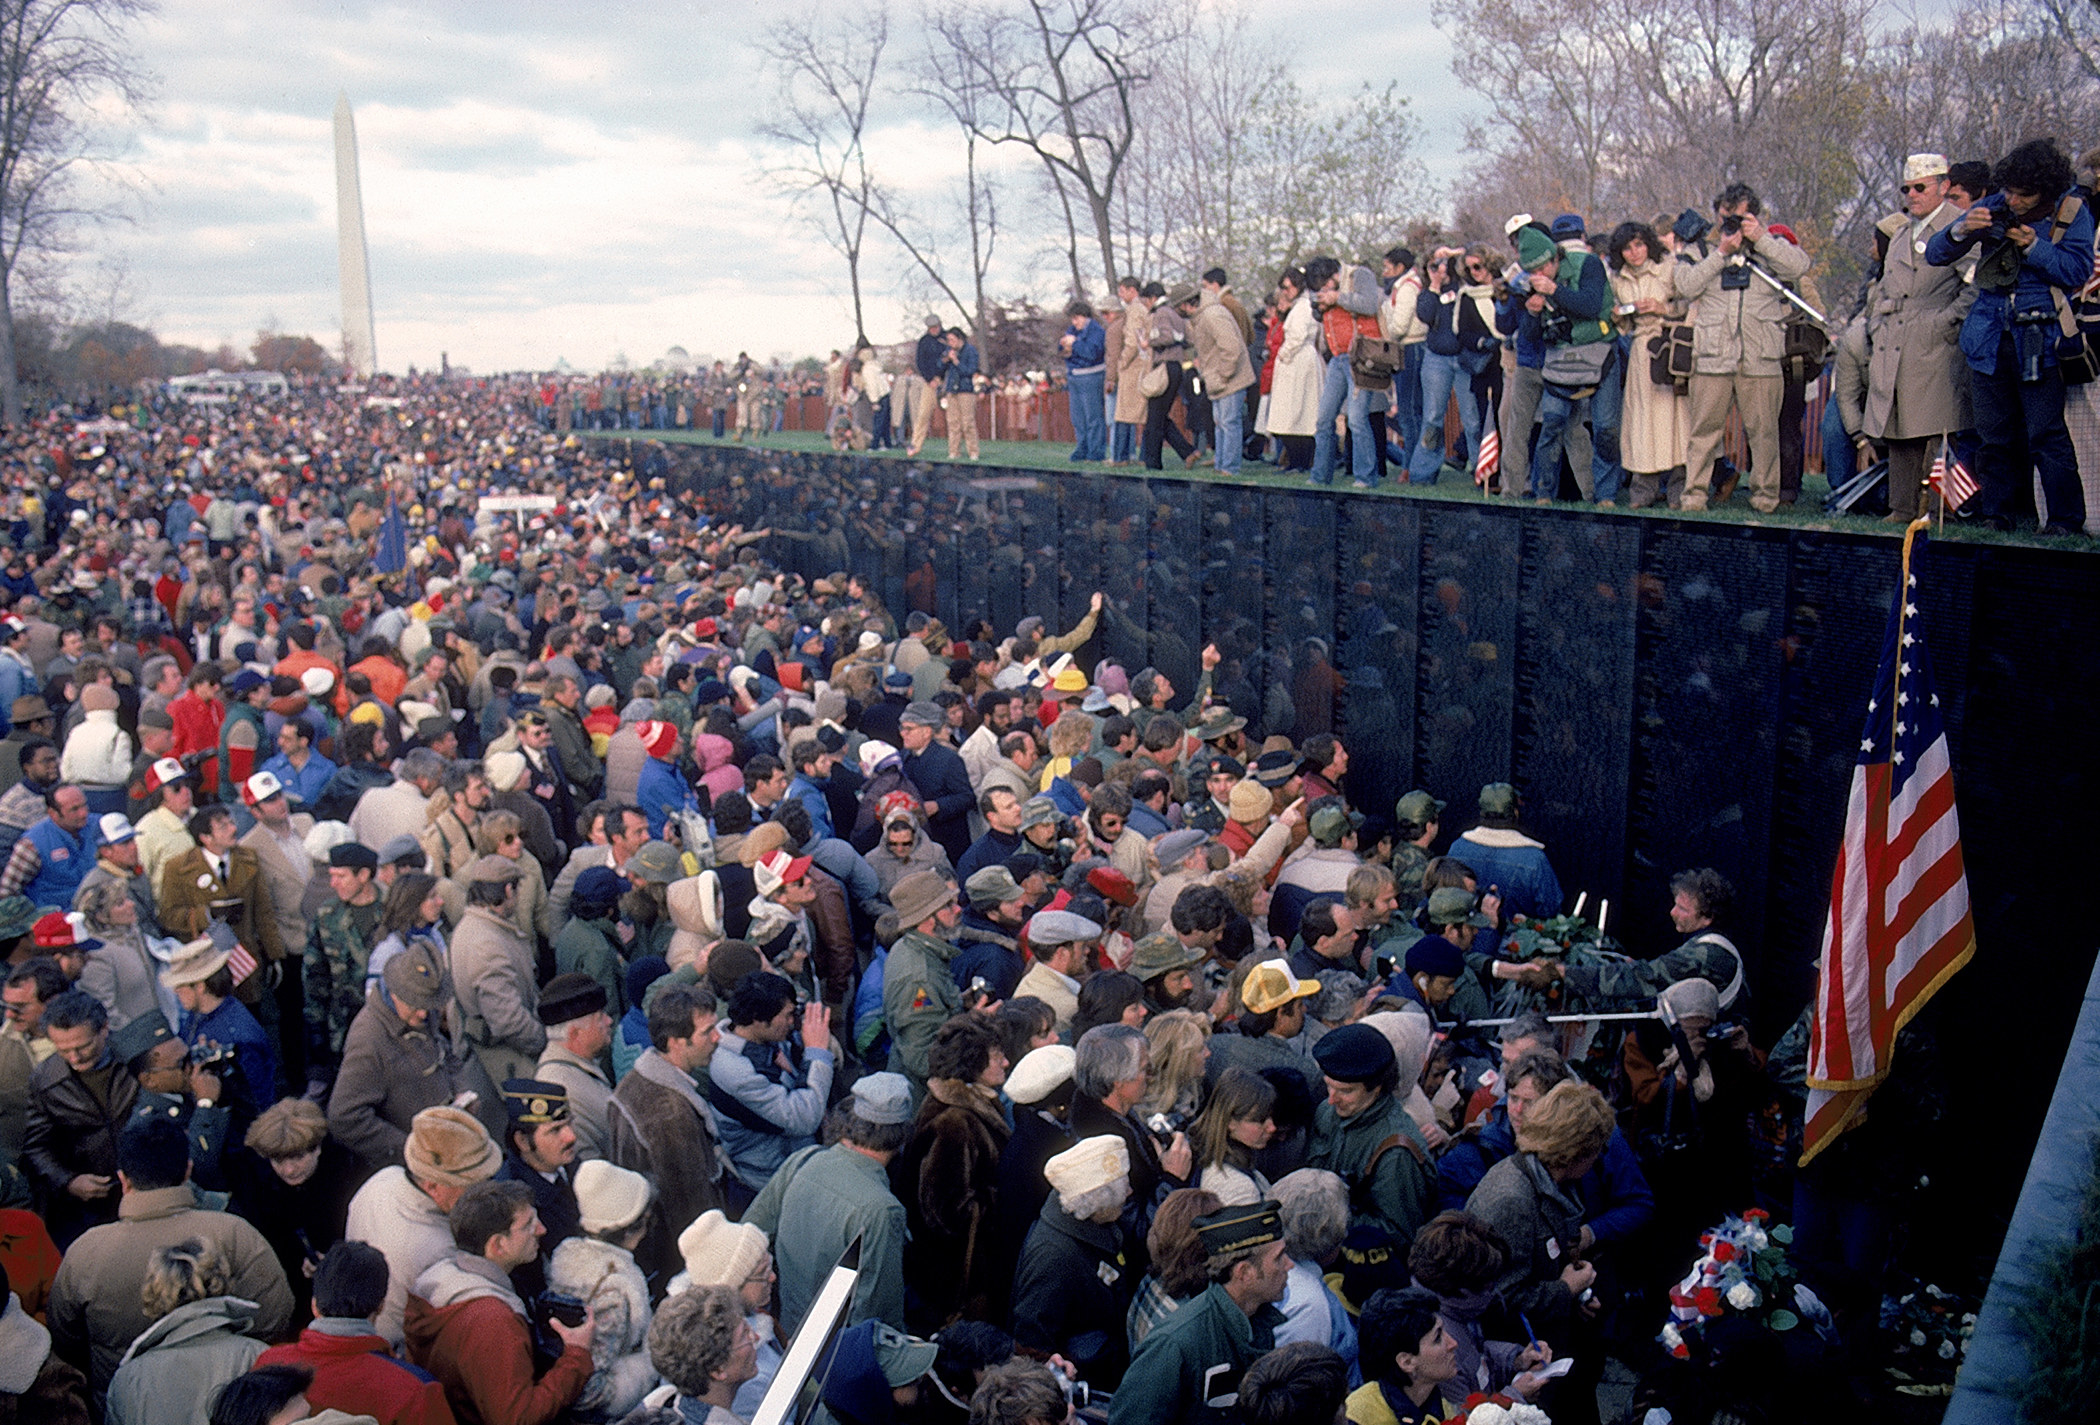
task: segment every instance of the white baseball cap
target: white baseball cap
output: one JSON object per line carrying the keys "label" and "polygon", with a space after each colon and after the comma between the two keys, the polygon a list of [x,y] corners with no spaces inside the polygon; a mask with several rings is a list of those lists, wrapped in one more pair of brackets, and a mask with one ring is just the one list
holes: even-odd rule
{"label": "white baseball cap", "polygon": [[122,813],[111,812],[102,814],[97,825],[100,843],[111,845],[123,843],[134,839],[137,831]]}

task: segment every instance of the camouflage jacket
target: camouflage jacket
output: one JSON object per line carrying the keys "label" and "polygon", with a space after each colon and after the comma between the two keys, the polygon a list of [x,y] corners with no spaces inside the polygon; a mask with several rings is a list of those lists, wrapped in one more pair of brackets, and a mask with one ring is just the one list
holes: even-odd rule
{"label": "camouflage jacket", "polygon": [[1699,933],[1674,950],[1652,960],[1622,964],[1570,965],[1565,970],[1567,987],[1598,1009],[1639,1009],[1651,1007],[1656,996],[1672,984],[1691,978],[1705,978],[1718,988],[1723,1013],[1738,1021],[1748,1012],[1749,998],[1741,955],[1727,938],[1710,928]]}
{"label": "camouflage jacket", "polygon": [[331,898],[316,915],[304,957],[304,1005],[308,1044],[313,1053],[331,1063],[339,1060],[348,1026],[365,1001],[367,965],[376,942],[381,902],[357,908]]}

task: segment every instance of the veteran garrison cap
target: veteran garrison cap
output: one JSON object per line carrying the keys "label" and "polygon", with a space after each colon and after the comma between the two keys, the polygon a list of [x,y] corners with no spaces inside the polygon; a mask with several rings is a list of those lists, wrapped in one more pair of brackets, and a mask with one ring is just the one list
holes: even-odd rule
{"label": "veteran garrison cap", "polygon": [[566,1090],[562,1085],[539,1080],[506,1079],[502,1087],[503,1100],[512,1127],[536,1126],[567,1121],[571,1114]]}
{"label": "veteran garrison cap", "polygon": [[1193,1226],[1209,1257],[1216,1258],[1281,1241],[1284,1235],[1280,1217],[1280,1204],[1272,1199],[1251,1204],[1230,1207],[1196,1218]]}

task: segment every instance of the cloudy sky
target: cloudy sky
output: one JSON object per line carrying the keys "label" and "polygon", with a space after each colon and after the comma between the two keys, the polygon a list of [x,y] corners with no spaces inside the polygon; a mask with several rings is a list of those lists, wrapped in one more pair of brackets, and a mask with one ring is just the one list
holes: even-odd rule
{"label": "cloudy sky", "polygon": [[[583,5],[536,0],[430,5],[279,0],[268,6],[165,0],[138,36],[158,89],[149,114],[120,133],[129,220],[94,232],[78,267],[122,272],[125,314],[172,340],[245,348],[265,320],[336,346],[340,331],[331,114],[339,90],[355,105],[381,367],[435,366],[441,353],[478,371],[603,365],[618,353],[643,364],[677,344],[696,354],[800,352],[831,347],[852,331],[842,263],[761,179],[764,152],[752,133],[766,95],[749,43],[766,9],[708,0]],[[1400,80],[1430,134],[1432,169],[1453,171],[1462,124],[1445,48],[1420,7],[1365,0],[1269,0],[1258,13],[1288,44],[1301,84],[1337,96],[1366,81]],[[960,145],[899,107],[871,145],[887,178],[933,203],[961,171]],[[885,250],[868,262],[869,332],[880,339],[909,329],[901,262]]]}

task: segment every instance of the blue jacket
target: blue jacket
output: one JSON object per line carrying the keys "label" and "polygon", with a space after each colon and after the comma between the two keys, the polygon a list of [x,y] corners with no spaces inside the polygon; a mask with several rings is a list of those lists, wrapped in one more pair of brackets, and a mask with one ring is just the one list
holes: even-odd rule
{"label": "blue jacket", "polygon": [[949,393],[968,393],[974,391],[974,379],[979,371],[979,356],[977,348],[966,340],[961,348],[943,368],[942,391]]}
{"label": "blue jacket", "polygon": [[652,839],[662,839],[669,817],[683,810],[697,810],[697,800],[676,767],[662,759],[651,757],[644,764],[638,778],[637,803],[647,816]]}
{"label": "blue jacket", "polygon": [[[1630,1144],[1616,1127],[1598,1164],[1576,1185],[1586,1209],[1584,1220],[1600,1245],[1621,1243],[1630,1240],[1654,1216],[1655,1200]],[[1476,1133],[1454,1143],[1437,1163],[1438,1210],[1464,1210],[1471,1193],[1494,1164],[1515,1153],[1516,1147],[1505,1104],[1498,1104],[1484,1117]]]}
{"label": "blue jacket", "polygon": [[[715,1104],[715,1120],[737,1176],[754,1192],[761,1189],[790,1153],[814,1144],[826,1112],[835,1060],[828,1049],[797,1053],[796,1046],[751,1042],[726,1029],[710,1066],[711,1100],[723,1095],[735,1102],[751,1120],[769,1125],[761,1130]],[[799,1067],[782,1069],[776,1056],[784,1048]]]}
{"label": "blue jacket", "polygon": [[1506,914],[1521,914],[1536,920],[1559,915],[1565,896],[1544,848],[1536,843],[1509,847],[1490,846],[1473,839],[1475,832],[1469,832],[1453,843],[1449,854],[1474,871],[1480,888],[1499,887]]}
{"label": "blue jacket", "polygon": [[1518,367],[1540,369],[1544,364],[1545,348],[1539,316],[1526,310],[1527,294],[1513,292],[1498,305],[1498,330],[1512,338]]}
{"label": "blue jacket", "polygon": [[1424,288],[1417,299],[1417,315],[1429,328],[1426,344],[1432,353],[1447,356],[1493,351],[1498,344],[1492,333],[1474,330],[1463,318],[1463,304],[1468,300],[1455,290],[1438,293]]}
{"label": "blue jacket", "polygon": [[34,672],[23,658],[10,650],[0,650],[0,737],[12,731],[11,710],[15,700],[26,693],[38,690],[40,686]]}
{"label": "blue jacket", "polygon": [[1087,324],[1075,334],[1072,348],[1065,358],[1069,376],[1104,367],[1106,357],[1106,329],[1097,321],[1088,318]]}
{"label": "blue jacket", "polygon": [[920,335],[914,353],[914,365],[918,374],[930,384],[938,385],[941,379],[946,350],[944,337],[939,332]]}
{"label": "blue jacket", "polygon": [[53,906],[70,909],[79,886],[95,861],[99,822],[93,820],[79,833],[65,832],[47,815],[23,834],[36,848],[40,861],[39,870],[21,892],[35,906]]}
{"label": "blue jacket", "polygon": [[835,836],[828,801],[822,786],[798,771],[793,778],[788,789],[788,796],[801,802],[809,813],[815,838],[830,838]]}
{"label": "blue jacket", "polygon": [[904,774],[919,791],[922,799],[936,803],[936,810],[928,820],[927,834],[949,854],[952,863],[959,863],[970,845],[968,815],[976,801],[965,766],[957,752],[936,741],[918,753],[906,756],[903,765]]}
{"label": "blue jacket", "polygon": [[970,846],[955,864],[955,875],[958,886],[966,886],[969,878],[978,871],[1005,862],[1007,858],[1024,849],[1024,839],[1016,833],[1002,833],[988,828],[986,833]]}
{"label": "blue jacket", "polygon": [[280,753],[266,760],[259,769],[275,776],[286,789],[288,800],[296,810],[309,811],[319,800],[323,791],[338,768],[331,760],[310,749],[309,758],[303,770],[294,768],[287,757]]}
{"label": "blue jacket", "polygon": [[269,1039],[252,1013],[238,1000],[228,999],[208,1015],[184,1011],[179,1036],[193,1048],[208,1040],[236,1049],[236,1062],[256,1103],[275,1100],[276,1058]]}
{"label": "blue jacket", "polygon": [[[2053,288],[2076,292],[2091,276],[2095,232],[2090,206],[2082,204],[2059,243],[2052,244],[2047,236],[2053,227],[2054,208],[2036,213],[2029,221],[2038,235],[2025,254],[2012,292],[1980,290],[1964,322],[1960,337],[1960,348],[1972,371],[1994,375],[2002,337],[2013,331],[2015,313],[2054,314]],[[1960,235],[1958,221],[1937,232],[1927,245],[1926,261],[1935,267],[1953,264],[1981,240],[1984,234]],[[2051,322],[2040,325],[2042,365],[2055,366],[2054,348],[2060,332]]]}

